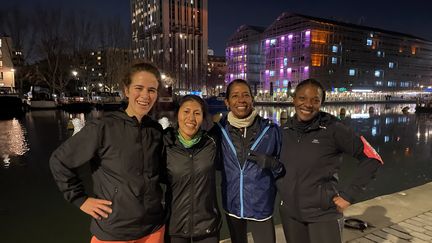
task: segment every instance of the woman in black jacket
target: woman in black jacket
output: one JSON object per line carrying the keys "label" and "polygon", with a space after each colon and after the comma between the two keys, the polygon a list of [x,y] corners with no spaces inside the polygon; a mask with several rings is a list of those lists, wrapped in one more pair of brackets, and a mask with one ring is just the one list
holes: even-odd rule
{"label": "woman in black jacket", "polygon": [[[287,121],[283,128],[282,135],[282,144],[283,148],[280,157],[286,168],[286,176],[277,182],[278,189],[282,201],[280,210],[285,236],[288,243],[340,243],[343,223],[343,211],[354,202],[359,194],[364,191],[364,187],[374,176],[382,161],[380,157],[364,138],[354,133],[352,129],[346,126],[332,115],[319,110],[325,99],[325,92],[323,87],[317,80],[309,79],[301,82],[296,86],[293,103],[295,108],[295,115]],[[338,173],[342,162],[341,158],[342,154],[346,154],[358,160],[359,164],[351,183],[345,188],[341,188],[338,184]]]}
{"label": "woman in black jacket", "polygon": [[187,243],[191,242],[210,243],[215,243],[219,242],[219,232],[221,224],[221,219],[217,204],[216,193],[215,170],[215,165],[217,153],[217,145],[214,140],[205,130],[201,129],[203,122],[206,121],[208,113],[204,102],[200,97],[193,95],[187,95],[180,101],[179,108],[177,115],[178,121],[178,129],[166,128],[164,136],[164,155],[166,163],[165,175],[167,186],[166,201],[170,216],[167,226],[167,241],[173,243]]}
{"label": "woman in black jacket", "polygon": [[[66,141],[54,151],[50,159],[50,167],[55,180],[65,199],[77,206],[84,212],[93,217],[91,224],[92,243],[110,242],[163,243],[165,214],[162,205],[162,190],[159,184],[159,167],[163,146],[163,134],[162,127],[156,122],[151,119],[148,115],[157,99],[161,76],[157,68],[147,63],[137,63],[130,68],[123,81],[124,91],[128,101],[127,109],[118,111],[109,114],[100,119],[88,122],[84,128]],[[92,169],[93,195],[89,195],[76,169],[89,162]]]}

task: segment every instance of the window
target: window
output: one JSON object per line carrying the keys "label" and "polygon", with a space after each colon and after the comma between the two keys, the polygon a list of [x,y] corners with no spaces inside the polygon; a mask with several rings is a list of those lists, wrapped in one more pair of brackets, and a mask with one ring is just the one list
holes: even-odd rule
{"label": "window", "polygon": [[387,84],[388,87],[396,87],[396,82],[394,81],[388,81]]}
{"label": "window", "polygon": [[279,87],[279,80],[276,80],[275,85],[277,87]]}
{"label": "window", "polygon": [[333,64],[337,64],[337,57],[332,57],[331,60],[332,65]]}
{"label": "window", "polygon": [[332,51],[333,53],[337,53],[338,51],[338,46],[334,45],[332,47]]}
{"label": "window", "polygon": [[349,69],[349,76],[355,76],[356,74],[356,70],[354,69]]}
{"label": "window", "polygon": [[401,81],[400,83],[400,87],[405,87],[405,88],[409,87],[409,82],[406,81],[404,82]]}
{"label": "window", "polygon": [[384,75],[384,71],[382,70],[375,70],[374,75],[376,77],[383,77]]}
{"label": "window", "polygon": [[383,84],[383,82],[381,81],[376,81],[375,84],[375,86],[382,86]]}
{"label": "window", "polygon": [[366,45],[368,46],[372,46],[373,41],[371,40],[373,39],[367,38]]}
{"label": "window", "polygon": [[275,72],[271,70],[269,73],[269,76],[272,77],[274,76]]}
{"label": "window", "polygon": [[385,52],[383,51],[377,51],[377,57],[384,57],[385,56]]}
{"label": "window", "polygon": [[3,67],[3,61],[0,60],[0,68]]}
{"label": "window", "polygon": [[288,80],[283,80],[283,86],[286,87],[288,86]]}
{"label": "window", "polygon": [[284,66],[287,66],[288,60],[289,59],[285,57],[283,60],[284,64]]}
{"label": "window", "polygon": [[395,63],[393,62],[389,62],[388,68],[389,67],[391,69],[393,69],[395,67]]}
{"label": "window", "polygon": [[3,72],[0,72],[0,80],[3,80]]}

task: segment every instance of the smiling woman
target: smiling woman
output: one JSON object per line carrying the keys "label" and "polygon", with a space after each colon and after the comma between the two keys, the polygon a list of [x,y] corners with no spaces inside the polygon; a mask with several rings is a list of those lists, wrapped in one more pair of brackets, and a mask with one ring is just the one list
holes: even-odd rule
{"label": "smiling woman", "polygon": [[[125,242],[132,240],[136,242],[163,242],[165,212],[162,205],[162,190],[159,184],[159,163],[162,153],[162,127],[148,116],[157,98],[157,92],[160,80],[160,74],[157,68],[151,64],[145,63],[138,63],[131,66],[123,81],[124,92],[129,102],[126,110],[121,110],[110,113],[98,120],[89,121],[81,130],[62,144],[51,156],[50,165],[55,181],[67,200],[92,217],[91,231],[93,235],[91,242],[96,243],[111,241]],[[90,197],[81,179],[74,170],[89,162],[92,168],[92,176],[94,187],[94,196]]]}
{"label": "smiling woman", "polygon": [[166,199],[170,214],[170,218],[167,228],[167,233],[171,243],[187,243],[191,242],[204,243],[215,243],[219,242],[219,232],[221,225],[221,219],[216,200],[216,192],[215,171],[218,153],[218,146],[212,136],[206,131],[201,128],[208,115],[207,109],[204,100],[195,95],[186,95],[180,102],[177,118],[178,118],[178,129],[169,128],[165,130],[164,139],[164,160],[165,164],[163,172],[167,186]]}

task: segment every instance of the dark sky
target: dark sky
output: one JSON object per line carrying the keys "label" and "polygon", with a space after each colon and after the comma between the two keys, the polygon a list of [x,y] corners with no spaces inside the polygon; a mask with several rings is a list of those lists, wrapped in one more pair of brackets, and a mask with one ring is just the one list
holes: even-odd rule
{"label": "dark sky", "polygon": [[[209,0],[209,47],[215,50],[215,55],[224,55],[225,42],[241,24],[268,26],[284,11],[299,13],[324,18],[330,18],[355,23],[361,21],[364,25],[410,34],[432,40],[432,0],[426,0],[312,0]],[[61,6],[65,8],[83,9],[87,8],[101,15],[117,16],[123,20],[124,24],[128,26],[130,19],[129,0],[31,0],[0,0],[0,6],[7,8],[14,5],[29,6],[40,5],[45,6]]]}

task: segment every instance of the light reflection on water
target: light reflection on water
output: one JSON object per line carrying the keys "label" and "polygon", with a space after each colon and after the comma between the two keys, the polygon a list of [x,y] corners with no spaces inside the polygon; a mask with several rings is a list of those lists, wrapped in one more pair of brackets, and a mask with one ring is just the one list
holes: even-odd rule
{"label": "light reflection on water", "polygon": [[[58,145],[73,133],[67,129],[69,119],[76,118],[84,122],[99,117],[104,113],[94,111],[85,115],[81,114],[71,115],[65,112],[56,110],[34,111],[29,113],[21,120],[0,121],[0,180],[0,187],[3,191],[0,200],[0,233],[3,242],[26,242],[28,237],[37,238],[36,242],[57,242],[65,237],[63,233],[66,226],[68,232],[67,237],[73,237],[69,242],[88,242],[90,237],[88,230],[88,217],[79,213],[71,206],[64,201],[54,183],[48,166],[49,156]],[[364,196],[361,200],[399,191],[426,183],[432,180],[432,168],[430,159],[432,155],[432,114],[413,114],[414,106],[409,104],[409,113],[405,114],[401,111],[405,104],[361,104],[357,105],[340,105],[324,106],[323,110],[338,116],[341,108],[345,108],[347,116],[341,120],[351,126],[359,133],[365,136],[370,143],[377,149],[385,163],[378,175],[376,180],[370,184]],[[283,111],[290,115],[294,113],[293,107],[256,107],[261,116],[270,118],[279,123]],[[356,171],[356,164],[347,158],[341,173],[341,181]],[[166,116],[173,122],[174,112],[165,112],[158,117]],[[4,168],[5,160],[11,164],[9,169]],[[14,166],[20,163],[24,164],[27,159],[29,166]],[[223,229],[222,238],[227,237],[227,229]],[[32,198],[32,206],[28,207],[28,198]],[[19,232],[36,232],[28,236]],[[275,212],[275,222],[278,223],[278,212]],[[27,220],[27,224],[22,224],[23,217]],[[39,234],[46,231],[48,227],[50,233]],[[61,224],[52,222],[66,222]]]}
{"label": "light reflection on water", "polygon": [[26,130],[23,126],[18,120],[14,119],[12,120],[0,121],[0,155],[2,158],[3,163],[3,167],[8,168],[10,165],[11,156],[20,156],[25,154],[29,149],[26,137]]}

